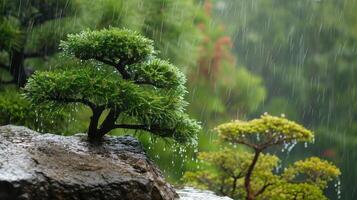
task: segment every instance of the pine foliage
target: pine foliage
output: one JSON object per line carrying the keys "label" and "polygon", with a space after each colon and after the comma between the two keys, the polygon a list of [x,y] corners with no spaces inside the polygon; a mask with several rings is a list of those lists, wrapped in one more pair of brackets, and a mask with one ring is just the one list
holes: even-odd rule
{"label": "pine foliage", "polygon": [[[84,31],[80,33],[69,35],[67,40],[61,42],[61,47],[67,56],[74,56],[83,64],[72,68],[65,67],[45,72],[36,72],[29,80],[25,88],[25,95],[33,104],[49,104],[56,107],[66,104],[81,103],[91,108],[93,113],[88,131],[89,137],[99,138],[113,129],[122,128],[147,131],[161,137],[173,138],[180,142],[184,142],[193,137],[200,128],[197,122],[191,119],[184,113],[187,102],[183,99],[186,92],[184,74],[175,66],[166,61],[156,58],[152,40],[147,39],[136,32],[125,29],[111,28],[98,31]],[[105,109],[109,112],[102,124],[98,126],[98,121]]]}

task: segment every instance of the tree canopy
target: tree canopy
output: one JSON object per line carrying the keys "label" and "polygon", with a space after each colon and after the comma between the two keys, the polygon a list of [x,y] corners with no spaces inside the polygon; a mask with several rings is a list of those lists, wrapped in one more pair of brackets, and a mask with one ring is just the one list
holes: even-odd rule
{"label": "tree canopy", "polygon": [[[173,65],[168,62],[156,58],[152,40],[147,39],[136,32],[125,29],[110,28],[97,31],[84,31],[80,33],[69,35],[67,40],[63,41],[60,46],[68,56],[73,56],[84,63],[79,66],[62,68],[51,71],[36,72],[29,80],[25,88],[26,97],[34,104],[41,104],[45,103],[55,106],[71,103],[80,103],[89,107],[93,113],[88,130],[88,134],[91,139],[97,140],[113,129],[118,128],[141,130],[147,131],[162,137],[171,137],[178,141],[183,142],[193,137],[200,128],[197,122],[189,118],[184,112],[187,102],[183,100],[186,92],[184,75]],[[100,126],[98,124],[101,116],[105,110],[109,112]]]}
{"label": "tree canopy", "polygon": [[218,131],[220,138],[228,142],[247,145],[252,148],[260,151],[275,145],[280,145],[284,144],[286,145],[295,144],[298,142],[310,142],[314,139],[314,134],[309,130],[298,124],[283,117],[278,117],[269,115],[266,113],[259,118],[248,121],[244,121],[238,120],[220,125],[215,129]]}
{"label": "tree canopy", "polygon": [[[216,129],[219,135],[219,141],[226,146],[218,151],[212,152],[200,152],[198,158],[207,165],[213,167],[213,169],[207,168],[193,172],[187,172],[183,179],[190,184],[195,186],[213,190],[219,194],[226,195],[236,199],[259,200],[271,199],[280,200],[285,200],[306,199],[310,200],[327,199],[323,194],[323,190],[328,186],[328,182],[338,178],[341,173],[337,167],[328,161],[321,160],[317,157],[313,157],[297,161],[279,173],[280,160],[277,156],[262,152],[276,146],[281,146],[289,151],[295,146],[297,142],[311,142],[314,136],[311,131],[298,124],[283,117],[277,117],[265,114],[259,118],[248,121],[235,121],[226,123],[219,125]],[[249,152],[235,145],[239,144],[248,148]]]}

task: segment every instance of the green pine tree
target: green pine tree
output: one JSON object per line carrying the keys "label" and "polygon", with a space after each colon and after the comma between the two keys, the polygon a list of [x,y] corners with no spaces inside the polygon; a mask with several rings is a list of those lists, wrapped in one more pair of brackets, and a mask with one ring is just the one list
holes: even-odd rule
{"label": "green pine tree", "polygon": [[61,43],[61,47],[67,55],[73,56],[81,61],[82,65],[74,67],[63,67],[52,71],[42,72],[36,72],[29,80],[25,88],[25,96],[34,104],[48,104],[55,108],[68,104],[83,104],[89,107],[92,113],[88,130],[88,136],[90,140],[97,141],[110,131],[117,128],[140,130],[150,132],[158,136],[173,138],[180,142],[185,142],[193,136],[200,128],[197,122],[189,118],[184,112],[187,102],[183,100],[186,92],[184,74],[175,66],[166,61],[156,58],[152,41],[130,30],[113,28],[96,31],[84,31],[78,34],[69,35],[67,40]]}

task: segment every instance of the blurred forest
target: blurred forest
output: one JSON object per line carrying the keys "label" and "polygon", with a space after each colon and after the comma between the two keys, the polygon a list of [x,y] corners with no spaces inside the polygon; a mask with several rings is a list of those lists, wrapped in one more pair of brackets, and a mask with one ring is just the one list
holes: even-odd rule
{"label": "blurred forest", "polygon": [[[316,140],[313,146],[298,145],[291,155],[286,152],[278,152],[283,168],[294,161],[309,156],[317,156],[334,162],[341,170],[341,199],[352,200],[357,198],[357,189],[355,185],[357,178],[357,153],[353,151],[357,145],[357,81],[355,77],[357,71],[357,0],[167,0],[1,0],[0,5],[0,124],[13,124],[24,125],[39,131],[61,134],[72,134],[85,131],[90,112],[84,108],[69,108],[52,114],[47,107],[34,109],[21,95],[21,89],[30,75],[37,70],[50,70],[60,66],[79,64],[63,57],[59,52],[58,43],[69,33],[76,33],[82,30],[115,27],[132,29],[154,40],[161,57],[181,67],[188,77],[187,85],[189,92],[186,98],[190,103],[188,110],[191,116],[201,121],[204,129],[198,136],[197,145],[183,147],[172,142],[136,133],[151,157],[165,173],[169,181],[179,185],[185,171],[197,169],[203,167],[197,160],[197,152],[214,150],[219,147],[212,141],[217,138],[216,133],[211,129],[218,124],[233,119],[248,119],[256,117],[265,112],[277,115],[283,113],[290,119],[296,120],[315,132]],[[336,188],[333,184],[327,188],[327,195],[332,199],[337,199]],[[116,130],[111,132],[114,136],[129,133]]]}

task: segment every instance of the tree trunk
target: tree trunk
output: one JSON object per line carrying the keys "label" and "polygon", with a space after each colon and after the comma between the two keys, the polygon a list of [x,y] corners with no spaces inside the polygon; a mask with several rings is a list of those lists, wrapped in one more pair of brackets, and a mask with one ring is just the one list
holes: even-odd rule
{"label": "tree trunk", "polygon": [[89,140],[94,142],[96,141],[100,141],[102,136],[99,134],[98,127],[99,119],[102,113],[102,111],[98,110],[92,110],[92,114],[93,113],[90,119],[90,122],[88,130],[88,136]]}
{"label": "tree trunk", "polygon": [[244,184],[246,192],[247,193],[246,200],[253,200],[255,199],[255,195],[252,191],[250,181],[251,183],[251,177],[255,166],[258,160],[259,156],[261,152],[261,150],[257,149],[255,149],[255,154],[253,159],[249,167],[246,175],[245,178]]}
{"label": "tree trunk", "polygon": [[10,57],[11,63],[10,68],[10,72],[13,77],[15,84],[16,84],[20,87],[24,87],[26,83],[27,77],[25,72],[24,63],[25,58],[24,53],[24,49],[20,49],[18,50],[13,50],[11,53]]}
{"label": "tree trunk", "polygon": [[233,197],[235,193],[237,185],[237,180],[239,179],[235,177],[233,179],[232,187],[231,196]]}

